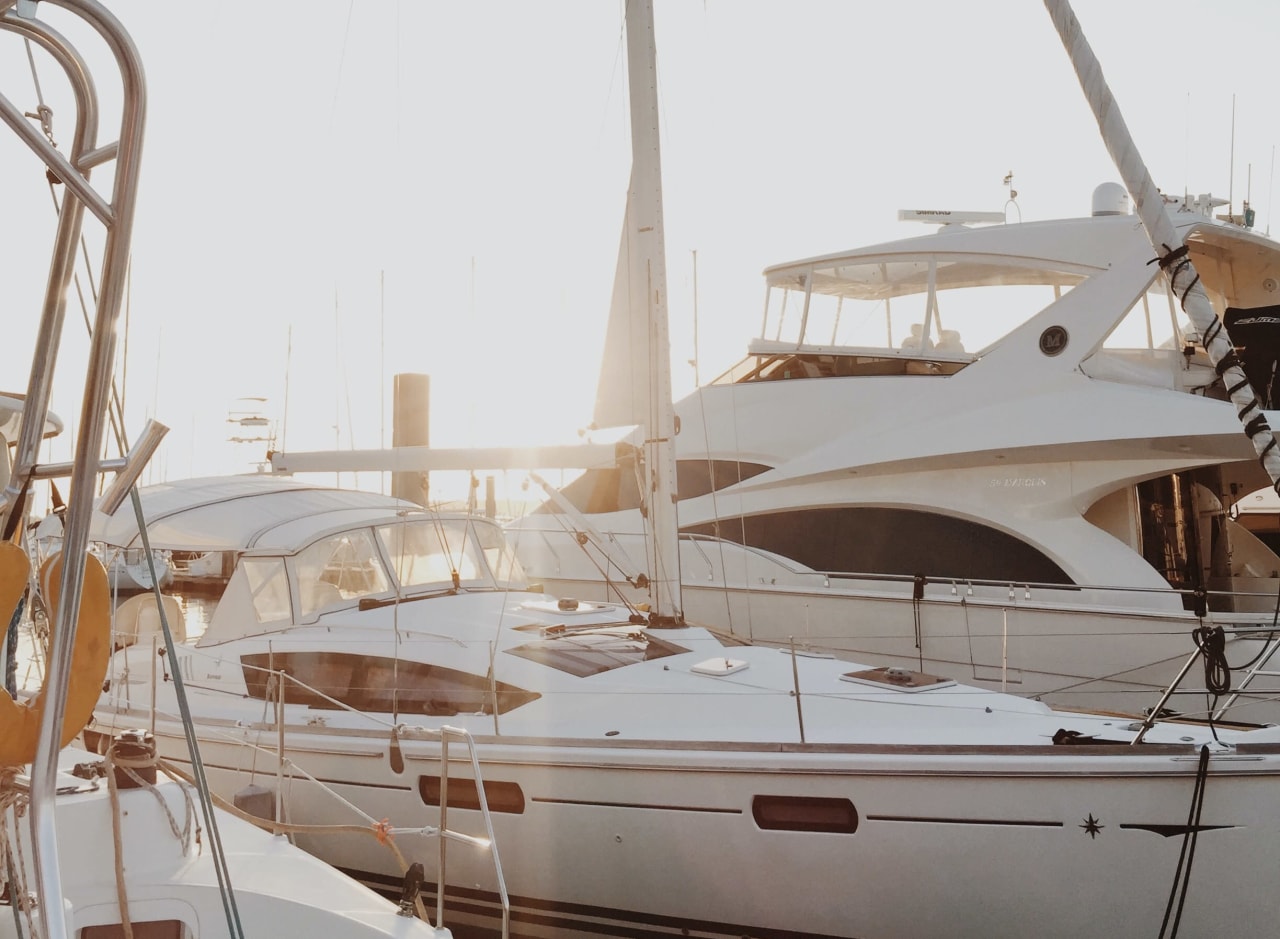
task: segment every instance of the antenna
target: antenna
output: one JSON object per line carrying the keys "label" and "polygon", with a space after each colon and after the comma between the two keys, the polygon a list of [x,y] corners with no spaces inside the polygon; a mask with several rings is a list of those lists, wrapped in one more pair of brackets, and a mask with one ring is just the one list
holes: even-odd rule
{"label": "antenna", "polygon": [[694,370],[694,382],[695,388],[700,387],[699,368],[698,323],[698,292],[697,269],[697,250],[693,248],[692,253],[693,318],[693,350],[694,354],[692,362]]}
{"label": "antenna", "polygon": [[1233,187],[1234,185],[1234,157],[1235,133],[1236,94],[1232,94],[1230,158],[1229,175],[1228,208],[1228,216],[1234,215]]}
{"label": "antenna", "polygon": [[1010,204],[1018,211],[1018,222],[1022,221],[1020,209],[1017,203],[1018,192],[1013,186],[1014,173],[1011,169],[1004,178],[1003,183],[1008,190],[1007,200],[1004,209],[1007,223],[1007,214]]}
{"label": "antenna", "polygon": [[1272,208],[1272,201],[1274,186],[1275,152],[1275,147],[1273,144],[1272,152],[1268,199],[1267,222],[1266,235],[1270,237],[1270,220]]}

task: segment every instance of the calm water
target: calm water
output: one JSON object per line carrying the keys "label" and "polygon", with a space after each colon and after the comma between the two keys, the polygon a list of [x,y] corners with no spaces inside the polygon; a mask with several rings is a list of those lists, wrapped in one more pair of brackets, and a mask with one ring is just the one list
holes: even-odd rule
{"label": "calm water", "polygon": [[179,600],[182,605],[184,613],[184,622],[187,638],[193,639],[203,634],[209,623],[217,604],[217,597],[192,595],[190,596],[179,596]]}
{"label": "calm water", "polygon": [[[18,688],[36,689],[43,678],[43,650],[38,650],[34,641],[30,621],[23,623],[19,631],[19,641],[17,657],[18,665],[16,679]],[[197,593],[188,595],[176,595],[182,607],[184,616],[183,622],[188,639],[194,639],[202,635],[209,623],[217,603],[217,596]],[[117,606],[136,594],[118,596],[115,602]]]}

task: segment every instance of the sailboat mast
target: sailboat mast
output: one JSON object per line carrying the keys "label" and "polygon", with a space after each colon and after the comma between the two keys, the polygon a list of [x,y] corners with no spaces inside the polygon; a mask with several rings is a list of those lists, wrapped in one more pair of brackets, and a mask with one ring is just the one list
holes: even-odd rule
{"label": "sailboat mast", "polygon": [[638,286],[644,286],[642,314],[649,327],[649,381],[644,447],[645,489],[648,505],[650,571],[654,603],[653,618],[682,620],[674,437],[676,432],[671,381],[657,86],[652,0],[628,0],[626,7],[626,30],[633,161],[624,238],[631,240],[631,257],[642,262],[631,269],[633,303],[639,297]]}

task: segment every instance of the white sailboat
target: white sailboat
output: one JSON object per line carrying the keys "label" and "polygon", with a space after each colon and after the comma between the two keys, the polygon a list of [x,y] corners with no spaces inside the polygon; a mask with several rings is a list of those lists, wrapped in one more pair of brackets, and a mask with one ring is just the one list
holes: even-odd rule
{"label": "white sailboat", "polygon": [[[368,813],[391,818],[445,812],[445,791],[462,794],[450,813],[490,809],[503,852],[514,922],[526,935],[937,937],[1040,936],[1270,934],[1280,913],[1269,879],[1280,854],[1280,728],[1070,711],[915,671],[744,644],[680,618],[680,580],[674,578],[651,618],[624,606],[551,597],[531,589],[493,522],[373,505],[306,512],[282,500],[244,540],[235,572],[205,634],[166,661],[138,642],[116,654],[89,738],[148,719],[162,754],[180,761],[186,748],[167,677],[181,674],[215,786],[229,794],[252,779],[273,784],[294,821],[322,821],[330,810],[299,770],[327,781]],[[655,114],[651,4],[637,0],[626,4],[633,115]],[[481,864],[425,872],[465,898],[477,921],[495,912],[499,883]],[[354,840],[307,847],[376,883],[394,875],[385,857]],[[469,732],[478,760],[447,785],[437,769],[445,726]],[[659,456],[646,456],[643,487],[651,514],[665,513]],[[661,310],[660,257],[645,262],[644,308]],[[192,488],[192,523],[208,518],[210,503]],[[172,511],[163,523],[182,527],[183,512]]]}
{"label": "white sailboat", "polygon": [[[37,12],[36,4],[0,0],[0,39],[25,43],[34,68],[35,51],[65,74],[77,103],[67,153],[61,151],[6,97],[0,94],[0,116],[62,185],[56,240],[27,394],[3,415],[4,436],[14,442],[1,448],[4,488],[0,498],[0,612],[7,627],[28,597],[41,599],[52,629],[47,672],[39,691],[16,698],[0,691],[0,879],[4,883],[0,937],[22,939],[135,937],[142,939],[260,936],[299,930],[319,936],[445,939],[452,934],[417,917],[412,894],[398,906],[278,837],[213,807],[210,794],[159,767],[150,733],[135,729],[112,738],[103,749],[106,759],[69,746],[93,712],[110,654],[110,583],[102,562],[88,551],[93,497],[100,474],[117,473],[102,504],[119,504],[164,431],[152,424],[126,456],[112,461],[100,457],[112,390],[113,351],[133,221],[146,108],[146,86],[138,51],[121,23],[96,0],[47,0]],[[99,291],[74,457],[68,464],[37,461],[40,442],[59,422],[48,410],[67,294],[87,213],[102,223]],[[28,553],[18,545],[33,483],[70,477],[65,536],[56,555],[40,564],[34,577]],[[68,36],[103,42],[118,67],[123,94],[118,138],[98,139],[102,105],[81,47]],[[113,163],[108,187],[90,181],[92,170]]]}

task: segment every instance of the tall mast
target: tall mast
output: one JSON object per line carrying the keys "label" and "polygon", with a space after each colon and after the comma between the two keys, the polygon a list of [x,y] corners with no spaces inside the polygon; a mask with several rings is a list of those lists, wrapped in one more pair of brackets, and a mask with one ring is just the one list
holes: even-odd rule
{"label": "tall mast", "polygon": [[651,622],[682,621],[674,445],[675,417],[672,403],[656,64],[652,0],[627,0],[626,29],[632,149],[632,167],[595,419],[597,427],[639,425],[643,431],[640,487],[647,530],[647,563],[652,601]]}

